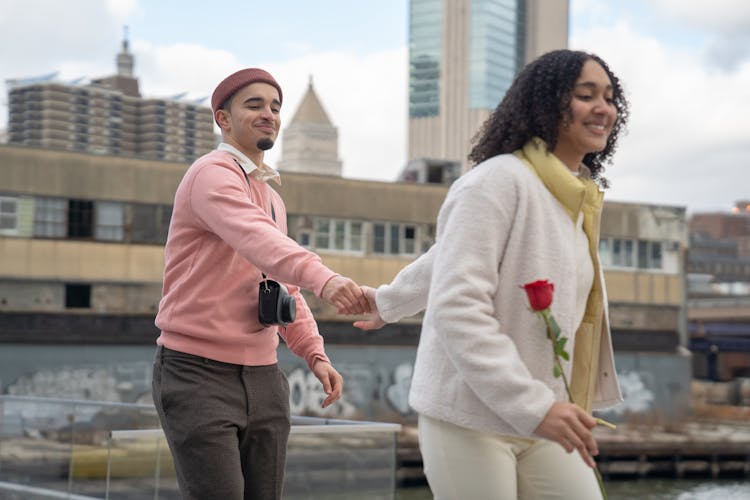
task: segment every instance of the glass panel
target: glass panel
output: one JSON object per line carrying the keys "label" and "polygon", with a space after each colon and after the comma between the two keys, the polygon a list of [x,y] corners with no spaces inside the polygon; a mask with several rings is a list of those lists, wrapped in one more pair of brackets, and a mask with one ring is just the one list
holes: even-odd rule
{"label": "glass panel", "polygon": [[385,224],[373,224],[373,252],[381,254],[385,253]]}
{"label": "glass panel", "polygon": [[362,222],[352,222],[350,225],[350,250],[355,251],[362,251]]}
{"label": "glass panel", "polygon": [[403,252],[407,254],[415,254],[416,229],[414,226],[404,226],[404,247]]}
{"label": "glass panel", "polygon": [[158,242],[157,229],[157,205],[135,204],[131,206],[132,212],[132,230],[131,241],[138,243],[154,243]]}
{"label": "glass panel", "polygon": [[330,244],[329,242],[330,226],[330,219],[325,218],[316,219],[315,228],[316,228],[315,239],[315,244],[316,248],[325,249],[329,248]]}
{"label": "glass panel", "polygon": [[601,238],[599,242],[599,255],[602,266],[606,266],[611,265],[610,243],[608,238]]}
{"label": "glass panel", "polygon": [[[399,425],[305,417],[292,417],[292,425],[287,452],[287,462],[285,468],[284,500],[372,498],[376,499],[394,498],[396,461],[395,438]],[[110,451],[109,467],[110,473],[108,498],[178,498],[173,465],[167,444],[160,429],[114,430],[109,443]],[[123,496],[128,491],[129,497]]]}
{"label": "glass panel", "polygon": [[392,224],[390,227],[389,253],[394,254],[400,254],[400,226],[396,224]]}
{"label": "glass panel", "polygon": [[67,200],[55,198],[35,198],[34,203],[34,236],[41,237],[54,237],[61,238],[66,236],[67,224]]}
{"label": "glass panel", "polygon": [[92,221],[93,215],[93,202],[82,200],[68,200],[68,236],[74,238],[90,238],[93,233]]}
{"label": "glass panel", "polygon": [[649,257],[648,250],[648,242],[640,240],[638,242],[638,268],[645,269],[649,267],[648,258]]}
{"label": "glass panel", "polygon": [[623,262],[622,251],[621,246],[622,248],[622,241],[618,239],[614,239],[612,247],[612,266],[621,266]]}
{"label": "glass panel", "polygon": [[167,239],[170,222],[171,221],[172,207],[171,205],[162,205],[160,208],[160,223],[158,231],[158,243],[165,243]]}
{"label": "glass panel", "polygon": [[172,458],[168,445],[160,428],[137,430],[114,430],[109,442],[108,478],[107,498],[114,499],[144,498],[175,499],[181,498],[178,487]]}
{"label": "glass panel", "polygon": [[624,260],[623,265],[627,267],[634,267],[634,245],[632,240],[625,240],[624,243]]}
{"label": "glass panel", "polygon": [[[13,396],[0,396],[0,498],[36,499],[41,498],[179,499],[172,460],[153,406],[145,405]],[[293,416],[285,472],[284,499],[289,500],[316,498],[339,499],[362,498],[395,498],[396,472],[396,435],[400,430],[400,425],[369,422]]]}
{"label": "glass panel", "polygon": [[15,229],[16,225],[16,218],[2,214],[0,214],[0,229],[4,229],[8,230]]}
{"label": "glass panel", "polygon": [[522,7],[522,3],[515,0],[472,0],[469,35],[470,50],[469,71],[469,96],[471,108],[494,109],[500,101],[511,84],[517,68],[522,61],[516,61],[522,51],[518,51],[517,44],[520,39],[518,31],[523,25],[523,14],[517,10]]}
{"label": "glass panel", "polygon": [[123,222],[123,204],[118,202],[101,202],[96,202],[96,221],[95,238],[100,240],[121,241],[124,239]]}
{"label": "glass panel", "polygon": [[15,215],[16,211],[16,201],[8,198],[3,198],[5,199],[0,199],[0,214],[7,215]]}
{"label": "glass panel", "polygon": [[437,116],[439,111],[440,68],[442,55],[442,21],[443,15],[442,0],[410,0],[409,51],[409,117]]}
{"label": "glass panel", "polygon": [[[97,498],[105,498],[107,490],[108,437],[111,430],[125,422],[132,429],[158,428],[159,424],[154,406],[102,402],[14,396],[0,396],[0,498],[71,498],[75,495]],[[130,498],[145,498],[130,486]],[[131,476],[131,485],[137,485],[140,478]],[[109,496],[109,498],[126,498],[123,496]],[[134,452],[130,460],[137,458]]]}
{"label": "glass panel", "polygon": [[15,230],[17,223],[17,202],[15,198],[0,198],[0,229],[5,230]]}
{"label": "glass panel", "polygon": [[663,267],[662,260],[662,242],[651,242],[651,252],[650,267],[656,269],[660,269]]}
{"label": "glass panel", "polygon": [[334,221],[335,229],[335,237],[334,248],[338,250],[345,250],[346,225],[345,221],[340,221],[336,220],[338,221]]}

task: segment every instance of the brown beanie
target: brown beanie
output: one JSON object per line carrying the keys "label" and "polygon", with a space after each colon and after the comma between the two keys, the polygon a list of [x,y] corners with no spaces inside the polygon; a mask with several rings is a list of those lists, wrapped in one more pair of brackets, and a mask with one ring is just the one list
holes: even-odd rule
{"label": "brown beanie", "polygon": [[249,84],[259,82],[266,83],[273,86],[278,90],[280,103],[282,100],[282,91],[280,86],[272,76],[264,70],[257,68],[247,68],[236,72],[225,78],[216,88],[213,93],[211,100],[211,108],[214,113],[224,104],[226,100],[233,96],[236,92]]}

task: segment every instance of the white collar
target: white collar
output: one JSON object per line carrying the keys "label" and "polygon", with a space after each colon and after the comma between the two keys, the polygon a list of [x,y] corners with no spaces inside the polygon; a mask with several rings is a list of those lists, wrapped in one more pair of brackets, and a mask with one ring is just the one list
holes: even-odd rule
{"label": "white collar", "polygon": [[281,185],[280,172],[265,164],[259,167],[249,158],[243,153],[232,145],[223,142],[218,145],[217,149],[228,152],[233,155],[238,165],[243,169],[246,174],[250,175],[256,179],[266,182],[272,180]]}

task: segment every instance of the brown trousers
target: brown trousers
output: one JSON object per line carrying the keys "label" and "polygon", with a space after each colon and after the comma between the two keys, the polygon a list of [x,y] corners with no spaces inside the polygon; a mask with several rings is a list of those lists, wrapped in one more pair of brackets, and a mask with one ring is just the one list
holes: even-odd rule
{"label": "brown trousers", "polygon": [[181,493],[186,500],[272,500],[281,498],[288,437],[290,430],[289,386],[285,376],[277,364],[265,366],[244,366],[220,362],[172,350],[159,346],[154,360],[152,393],[155,405],[172,454]]}

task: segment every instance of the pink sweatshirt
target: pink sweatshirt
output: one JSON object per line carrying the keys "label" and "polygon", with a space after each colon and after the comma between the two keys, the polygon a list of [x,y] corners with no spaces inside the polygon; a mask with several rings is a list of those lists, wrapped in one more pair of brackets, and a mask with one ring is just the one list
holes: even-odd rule
{"label": "pink sweatshirt", "polygon": [[[314,318],[297,287],[308,289],[320,296],[325,283],[337,274],[323,265],[318,255],[306,250],[286,235],[286,211],[281,197],[266,183],[249,176],[250,186],[229,152],[216,150],[196,160],[187,171],[177,188],[166,247],[163,295],[155,323],[162,331],[156,343],[171,349],[229,363],[244,365],[269,365],[277,362],[278,332],[293,352],[304,359],[310,367],[317,358],[328,361]],[[270,278],[284,283],[296,300],[297,318],[286,328],[259,324],[257,299],[262,270]],[[271,218],[271,203],[274,207],[276,222]]]}

